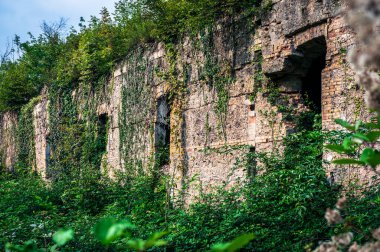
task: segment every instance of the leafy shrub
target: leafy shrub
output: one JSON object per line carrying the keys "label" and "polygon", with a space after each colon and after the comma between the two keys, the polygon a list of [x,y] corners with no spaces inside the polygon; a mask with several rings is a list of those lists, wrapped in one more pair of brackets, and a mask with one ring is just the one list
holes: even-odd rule
{"label": "leafy shrub", "polygon": [[[76,238],[65,246],[72,250],[83,248],[93,251],[102,251],[102,246],[94,237],[88,228],[96,225],[98,219],[111,216],[121,219],[126,218],[137,227],[131,231],[131,236],[147,240],[150,234],[163,230],[168,231],[164,248],[169,249],[196,250],[208,250],[212,244],[232,240],[243,233],[254,233],[257,238],[245,248],[260,251],[302,251],[305,246],[313,246],[318,241],[328,237],[330,230],[326,225],[323,217],[325,209],[336,200],[337,191],[327,183],[321,159],[322,134],[319,127],[312,131],[303,131],[285,138],[286,147],[283,154],[249,154],[248,160],[254,160],[261,165],[256,169],[263,169],[260,176],[252,177],[249,183],[228,190],[221,188],[213,193],[201,195],[199,202],[194,203],[187,209],[172,206],[171,200],[167,196],[165,177],[144,175],[134,178],[120,176],[118,182],[101,179],[90,169],[82,169],[83,175],[76,177],[61,177],[50,186],[46,186],[35,177],[4,178],[0,186],[1,193],[7,196],[0,198],[2,245],[9,241],[17,245],[33,238],[38,244],[52,244],[51,233],[60,228],[74,228]],[[107,246],[116,250],[121,250],[127,246],[124,240],[117,240]],[[365,216],[364,210],[369,202],[363,200],[358,205],[357,216]]]}
{"label": "leafy shrub", "polygon": [[336,122],[350,132],[347,137],[346,136],[341,144],[330,144],[325,147],[333,151],[338,153],[347,155],[349,157],[335,160],[332,162],[336,164],[341,164],[347,165],[351,164],[365,166],[370,167],[375,173],[377,172],[376,168],[380,165],[380,151],[374,146],[379,142],[380,136],[380,116],[374,116],[371,121],[366,123],[361,121],[357,121],[353,126],[349,122],[339,119],[336,120]]}

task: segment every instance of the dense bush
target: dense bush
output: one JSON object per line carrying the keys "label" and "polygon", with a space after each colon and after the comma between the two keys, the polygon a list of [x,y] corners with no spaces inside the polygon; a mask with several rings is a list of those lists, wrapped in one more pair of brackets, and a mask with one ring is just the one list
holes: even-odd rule
{"label": "dense bush", "polygon": [[[251,178],[250,182],[230,190],[220,189],[211,194],[202,194],[199,202],[193,204],[187,209],[173,206],[172,201],[167,198],[165,178],[160,178],[143,175],[134,179],[119,177],[120,181],[110,181],[102,179],[90,172],[74,178],[61,179],[50,185],[46,185],[36,177],[31,176],[12,178],[3,176],[0,186],[0,204],[1,246],[8,242],[19,244],[34,238],[42,247],[51,244],[51,236],[58,228],[73,228],[75,232],[75,239],[65,246],[70,250],[85,248],[92,251],[101,251],[104,247],[93,237],[92,228],[100,218],[111,216],[121,219],[127,219],[138,227],[132,233],[133,237],[146,238],[158,231],[168,230],[166,249],[203,250],[209,249],[211,244],[232,239],[244,233],[255,233],[256,239],[246,248],[258,251],[302,251],[305,246],[315,246],[318,241],[327,239],[331,233],[345,227],[329,228],[323,216],[327,207],[334,205],[338,191],[327,182],[322,165],[321,154],[322,134],[319,128],[311,131],[303,131],[292,135],[285,139],[286,147],[282,155],[262,154],[251,154],[246,158],[252,166],[253,159],[261,165],[255,169],[265,169],[263,175]],[[376,215],[368,214],[368,208],[373,213],[379,212],[380,208],[378,191],[374,190],[366,196],[358,199],[354,197],[350,197],[350,203],[353,207],[347,212],[357,230],[364,230],[358,239],[365,241],[370,228],[380,224]],[[126,247],[125,239],[110,244],[110,249],[119,250]]]}
{"label": "dense bush", "polygon": [[0,111],[3,111],[16,109],[28,102],[31,98],[37,95],[40,89],[29,79],[27,66],[23,63],[16,64],[16,63],[9,62],[0,66],[0,105]]}

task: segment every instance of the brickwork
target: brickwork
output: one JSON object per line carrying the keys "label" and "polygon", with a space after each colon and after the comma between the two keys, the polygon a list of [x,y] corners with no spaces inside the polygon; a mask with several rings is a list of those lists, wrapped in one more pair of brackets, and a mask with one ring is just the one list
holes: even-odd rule
{"label": "brickwork", "polygon": [[[293,109],[295,114],[307,110],[301,93],[305,84],[303,79],[311,67],[311,62],[320,57],[325,57],[325,66],[322,72],[320,104],[324,129],[336,129],[333,120],[337,118],[355,120],[364,116],[363,93],[353,82],[353,73],[345,60],[347,50],[355,44],[354,35],[339,12],[340,8],[338,1],[328,0],[276,0],[272,10],[263,17],[260,25],[255,27],[253,20],[227,18],[220,21],[212,31],[209,30],[195,38],[185,38],[177,45],[178,57],[174,64],[178,72],[176,83],[184,83],[186,87],[181,97],[172,99],[170,105],[170,164],[164,167],[163,171],[172,177],[174,191],[180,192],[186,186],[186,195],[191,195],[190,200],[200,192],[218,185],[232,185],[246,178],[246,171],[236,164],[236,159],[249,150],[269,152],[280,146],[282,137],[292,132],[294,124],[286,118],[287,114],[278,107],[285,104]],[[173,79],[162,77],[169,72],[171,62],[162,44],[154,44],[127,55],[126,60],[119,63],[98,104],[97,114],[108,114],[110,125],[108,135],[107,151],[105,171],[113,178],[117,172],[131,172],[127,166],[139,164],[146,170],[154,163],[155,139],[155,128],[157,124],[157,102],[162,96],[169,95],[173,90]],[[41,171],[47,168],[43,157],[46,146],[47,123],[41,121],[48,120],[46,109],[47,103],[43,100],[35,109],[37,169]],[[204,73],[211,56],[212,66],[218,66],[218,75],[233,77],[225,85],[228,98],[225,115],[216,112],[220,96],[217,87],[210,82]],[[257,59],[260,54],[263,58],[262,71],[279,90],[279,94],[275,103],[269,99],[271,89],[266,85],[260,87],[255,77],[261,72]],[[125,128],[133,129],[134,133],[122,133]],[[205,39],[209,39],[206,43],[212,44],[212,48],[206,48]],[[135,90],[141,90],[134,96],[129,96]],[[325,158],[332,159],[331,155],[326,153]],[[187,186],[189,179],[194,181]]]}
{"label": "brickwork", "polygon": [[[322,88],[321,92],[322,122],[324,130],[340,129],[333,121],[338,117],[352,122],[365,118],[368,114],[364,105],[363,90],[354,82],[354,73],[346,61],[347,52],[355,45],[355,37],[340,11],[340,6],[328,1],[279,1],[264,23],[262,40],[264,61],[264,72],[275,79],[292,74],[296,71],[287,61],[293,54],[293,50],[314,39],[320,37],[326,41],[326,66],[322,72]],[[335,176],[335,181],[347,184],[354,181],[368,181],[370,174],[357,167],[348,168],[326,165],[327,174]],[[338,156],[326,151],[323,158],[329,162]],[[291,14],[287,6],[293,4]],[[267,149],[267,145],[260,149]],[[287,82],[288,87],[293,86]]]}

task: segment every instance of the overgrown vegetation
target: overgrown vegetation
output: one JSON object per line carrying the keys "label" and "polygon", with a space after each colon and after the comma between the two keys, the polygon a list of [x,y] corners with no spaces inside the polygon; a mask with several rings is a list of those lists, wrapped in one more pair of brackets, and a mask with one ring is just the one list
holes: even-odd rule
{"label": "overgrown vegetation", "polygon": [[[376,168],[380,162],[380,157],[377,144],[380,137],[379,114],[373,114],[370,122],[357,121],[354,125],[344,120],[338,119],[335,121],[347,131],[340,132],[343,139],[338,140],[338,144],[328,144],[326,147],[330,150],[349,157],[350,158],[338,158],[332,162],[338,165],[343,165],[347,166],[351,165],[355,168],[363,167],[367,173],[371,174],[370,186],[364,187],[369,182],[365,180],[355,183],[356,188],[349,191],[337,201],[334,209],[328,208],[325,215],[328,224],[334,226],[337,235],[333,236],[330,240],[321,242],[314,252],[337,251],[378,251],[380,247],[380,232],[379,223],[376,221],[371,225],[360,226],[363,221],[378,219],[380,201],[379,192],[380,188],[378,183],[379,173]],[[368,214],[364,216],[360,214],[365,208]],[[349,201],[349,207],[345,204]]]}
{"label": "overgrown vegetation", "polygon": [[[327,182],[322,163],[322,142],[324,136],[321,131],[320,118],[311,111],[296,117],[297,132],[284,139],[284,150],[271,153],[248,153],[244,158],[249,179],[230,189],[218,188],[212,193],[200,195],[199,200],[186,209],[179,207],[183,198],[169,198],[170,182],[157,171],[161,165],[168,162],[168,149],[158,149],[152,161],[152,170],[145,171],[141,167],[141,160],[134,159],[138,154],[131,141],[138,131],[152,134],[151,129],[142,128],[133,122],[145,120],[133,114],[137,110],[148,116],[153,105],[148,99],[149,89],[144,84],[146,67],[153,73],[155,66],[148,65],[141,52],[141,43],[165,42],[170,67],[164,78],[171,86],[170,100],[180,108],[187,80],[179,81],[176,65],[177,53],[174,43],[184,36],[207,32],[201,37],[205,63],[202,79],[219,94],[215,107],[222,132],[229,98],[228,87],[233,77],[230,64],[224,65],[214,57],[211,27],[218,19],[228,16],[251,17],[260,15],[260,10],[267,8],[258,0],[180,0],[143,0],[135,1],[121,0],[116,5],[115,15],[111,16],[106,9],[102,10],[100,18],[93,17],[88,23],[81,21],[79,31],[71,30],[67,36],[63,36],[64,22],[43,25],[43,34],[23,43],[16,37],[13,50],[3,59],[0,68],[0,112],[15,110],[19,112],[18,143],[19,156],[15,174],[0,174],[0,249],[4,249],[7,242],[26,245],[26,249],[8,244],[9,251],[37,251],[37,247],[66,251],[93,251],[158,250],[203,251],[211,249],[212,244],[229,241],[241,235],[254,233],[256,238],[246,246],[246,250],[265,251],[299,251],[316,247],[318,241],[326,239],[332,234],[353,227],[359,242],[366,242],[372,229],[380,225],[379,191],[377,187],[360,198],[348,194],[351,207],[346,214],[352,225],[328,228],[323,217],[326,208],[334,204],[339,194],[339,186]],[[133,67],[125,73],[131,84],[122,90],[122,106],[120,123],[121,151],[127,172],[116,176],[114,181],[102,176],[102,161],[106,150],[108,122],[97,114],[96,110],[102,98],[102,89],[116,63],[126,57]],[[32,112],[43,86],[47,86],[49,103],[49,131],[48,142],[51,146],[51,156],[47,173],[49,185],[30,172],[35,163]],[[235,242],[213,246],[213,251],[229,251]],[[267,99],[274,104],[279,95],[274,86]],[[261,73],[255,79],[256,89],[260,89],[264,78]],[[367,141],[369,130],[364,128],[366,135],[357,135],[356,139]],[[102,231],[115,228],[111,237]],[[53,235],[60,228],[68,231]],[[144,99],[144,107],[136,103]],[[374,214],[368,215],[369,208]]]}
{"label": "overgrown vegetation", "polygon": [[[51,133],[48,138],[52,153],[48,176],[57,171],[81,173],[82,168],[90,165],[96,173],[104,153],[97,153],[97,147],[93,147],[99,142],[97,125],[96,108],[100,99],[94,101],[94,97],[99,95],[107,82],[115,64],[125,58],[136,63],[136,68],[126,74],[135,78],[129,90],[123,89],[123,107],[122,116],[135,112],[130,109],[142,109],[147,110],[145,114],[150,113],[150,106],[138,107],[128,106],[136,99],[146,99],[149,89],[137,96],[141,88],[145,66],[141,54],[137,53],[145,43],[156,42],[164,42],[168,55],[172,60],[170,72],[171,100],[180,100],[184,92],[183,87],[173,80],[178,77],[174,61],[177,57],[177,51],[173,44],[186,35],[192,36],[215,23],[218,19],[235,16],[250,17],[260,14],[261,4],[260,0],[230,1],[210,0],[195,1],[189,0],[183,1],[143,0],[135,1],[121,0],[116,3],[113,17],[105,8],[101,11],[100,18],[94,17],[87,23],[82,19],[78,31],[72,29],[67,33],[64,20],[51,24],[43,23],[42,34],[37,37],[30,34],[30,41],[23,42],[16,36],[11,50],[2,55],[0,70],[0,112],[15,110],[21,113],[18,134],[28,136],[27,139],[19,138],[20,157],[18,167],[20,169],[33,167],[33,143],[23,143],[30,140],[33,129],[31,119],[25,113],[31,114],[32,104],[27,105],[29,101],[40,94],[42,88],[46,87],[49,104],[49,128]],[[141,128],[131,127],[131,121],[119,122],[123,125],[128,123],[121,131],[122,155],[126,161],[137,154],[130,151],[131,144],[129,140]],[[223,83],[219,81],[216,84],[220,98],[216,109],[222,118],[229,98]],[[73,95],[73,91],[80,91],[79,95]]]}
{"label": "overgrown vegetation", "polygon": [[[162,231],[168,232],[164,238],[168,243],[162,248],[188,250],[208,250],[212,244],[230,240],[244,233],[255,233],[256,238],[246,248],[258,251],[302,251],[305,247],[313,247],[321,240],[327,239],[331,233],[337,232],[342,229],[328,228],[323,217],[326,208],[334,204],[339,193],[338,185],[330,185],[326,179],[320,156],[322,155],[322,134],[318,125],[312,131],[302,131],[285,138],[285,153],[259,154],[249,153],[247,167],[251,165],[253,160],[260,164],[256,169],[262,170],[263,175],[251,178],[250,182],[230,190],[221,189],[212,194],[202,194],[198,202],[190,206],[188,210],[174,207],[173,202],[167,198],[165,178],[143,174],[132,179],[128,176],[119,177],[119,181],[114,182],[91,175],[91,170],[84,170],[82,175],[71,181],[62,179],[48,186],[37,177],[29,175],[14,177],[2,177],[0,188],[1,193],[0,206],[2,232],[1,247],[7,242],[19,244],[32,239],[41,247],[52,245],[52,235],[59,228],[72,228],[75,232],[74,239],[63,247],[68,250],[76,250],[82,248],[93,251],[101,251],[105,248],[93,236],[91,227],[95,226],[99,219],[111,216],[120,220],[125,219],[137,226],[128,237],[146,238],[155,232]],[[347,213],[356,230],[362,230],[357,239],[365,242],[371,229],[380,225],[378,189],[359,199],[354,197],[350,198],[350,209]],[[128,238],[114,241],[107,248],[112,251],[126,250]],[[367,211],[370,205],[372,214],[368,216]]]}
{"label": "overgrown vegetation", "polygon": [[339,159],[333,161],[333,163],[342,165],[359,165],[371,168],[373,172],[377,173],[377,166],[380,165],[380,152],[376,149],[376,145],[380,136],[380,118],[378,115],[377,117],[373,116],[370,122],[357,121],[354,126],[348,122],[341,119],[337,119],[336,122],[350,132],[341,144],[332,144],[325,146],[329,149],[340,154],[344,154],[348,157]]}

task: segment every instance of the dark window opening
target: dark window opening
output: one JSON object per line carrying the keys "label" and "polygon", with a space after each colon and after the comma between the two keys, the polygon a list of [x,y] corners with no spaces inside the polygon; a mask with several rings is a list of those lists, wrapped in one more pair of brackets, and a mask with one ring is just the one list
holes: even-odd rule
{"label": "dark window opening", "polygon": [[107,129],[108,119],[109,121],[108,116],[107,114],[102,114],[99,116],[98,123],[98,130],[99,134],[105,134]]}
{"label": "dark window opening", "polygon": [[255,104],[252,104],[249,106],[250,110],[251,111],[255,111]]}
{"label": "dark window opening", "polygon": [[247,156],[247,169],[248,177],[253,179],[257,174],[257,169],[256,148],[253,146],[252,145],[249,149],[249,152]]}
{"label": "dark window opening", "polygon": [[99,116],[98,125],[98,137],[99,147],[99,151],[104,153],[106,151],[107,137],[108,120],[108,115],[104,114],[103,114]]}
{"label": "dark window opening", "polygon": [[155,144],[156,160],[156,164],[160,167],[169,164],[170,156],[169,158],[170,136],[170,108],[167,95],[165,95],[160,97],[157,101],[157,115],[155,127]]}
{"label": "dark window opening", "polygon": [[100,168],[101,167],[101,163],[103,156],[106,152],[107,143],[107,139],[108,125],[109,119],[107,114],[102,114],[98,116],[97,129],[97,133],[95,145],[96,150],[95,151],[95,157],[94,155],[96,166]]}
{"label": "dark window opening", "polygon": [[324,37],[320,37],[312,40],[300,46],[299,49],[303,52],[304,56],[301,67],[302,71],[302,92],[307,103],[312,110],[318,113],[321,113],[322,107],[321,99],[322,93],[322,72],[326,65],[326,42]]}
{"label": "dark window opening", "polygon": [[46,138],[45,159],[46,176],[47,178],[51,178],[53,175],[53,171],[52,171],[50,166],[51,164],[51,151],[52,153],[51,147],[50,138],[48,135]]}
{"label": "dark window opening", "polygon": [[307,74],[302,80],[302,90],[306,99],[311,103],[311,107],[317,112],[320,113],[322,108],[321,107],[322,84],[322,71],[325,67],[325,56],[321,56],[313,61],[311,66]]}

